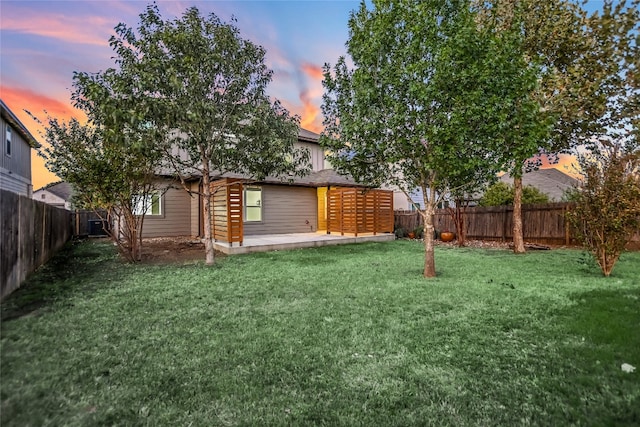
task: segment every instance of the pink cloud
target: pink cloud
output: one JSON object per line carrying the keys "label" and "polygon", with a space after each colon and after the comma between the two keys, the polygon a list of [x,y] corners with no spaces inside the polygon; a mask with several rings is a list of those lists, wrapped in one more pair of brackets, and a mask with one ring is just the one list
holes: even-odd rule
{"label": "pink cloud", "polygon": [[[62,120],[67,120],[73,116],[77,117],[81,120],[85,119],[84,115],[81,111],[76,110],[70,105],[44,95],[26,89],[8,86],[0,85],[0,95],[4,101],[11,110],[39,142],[44,143],[42,135],[44,131],[44,127],[33,119],[25,110],[29,111],[40,120],[46,122],[45,110],[49,116]],[[35,190],[49,183],[59,180],[57,176],[46,169],[44,159],[38,156],[36,151],[32,149],[32,182]]]}
{"label": "pink cloud", "polygon": [[27,89],[16,87],[0,85],[0,93],[2,98],[15,114],[28,128],[32,128],[31,124],[36,124],[33,120],[24,110],[29,111],[41,120],[45,120],[45,111],[49,116],[63,120],[67,120],[73,117],[77,117],[82,120],[86,119],[81,111],[75,109],[69,104],[36,92]]}
{"label": "pink cloud", "polygon": [[300,125],[304,128],[310,130],[314,132],[319,132],[322,130],[322,126],[318,123],[320,114],[320,108],[313,101],[309,95],[309,91],[305,90],[300,93],[300,99],[302,102],[301,122]]}
{"label": "pink cloud", "polygon": [[97,16],[79,16],[56,14],[39,15],[33,9],[29,10],[29,19],[20,16],[22,12],[17,9],[4,8],[0,24],[0,28],[4,31],[9,31],[46,37],[75,44],[108,45],[108,39],[113,32],[114,22],[106,18]]}
{"label": "pink cloud", "polygon": [[309,77],[316,80],[322,81],[323,79],[323,72],[321,67],[310,63],[305,62],[301,64],[301,67],[304,73]]}

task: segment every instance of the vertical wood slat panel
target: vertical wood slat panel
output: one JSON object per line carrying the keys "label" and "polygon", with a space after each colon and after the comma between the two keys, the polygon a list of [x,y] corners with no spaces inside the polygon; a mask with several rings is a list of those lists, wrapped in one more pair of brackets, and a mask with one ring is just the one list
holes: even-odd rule
{"label": "vertical wood slat panel", "polygon": [[216,241],[220,240],[231,244],[237,241],[242,247],[243,241],[243,186],[241,180],[226,178],[211,183],[212,201],[213,208],[212,222],[213,236]]}
{"label": "vertical wood slat panel", "polygon": [[393,192],[386,190],[364,190],[356,188],[341,188],[327,190],[327,231],[332,232],[339,232],[342,236],[346,233],[357,235],[363,233],[370,233],[393,232],[394,219],[393,202]]}

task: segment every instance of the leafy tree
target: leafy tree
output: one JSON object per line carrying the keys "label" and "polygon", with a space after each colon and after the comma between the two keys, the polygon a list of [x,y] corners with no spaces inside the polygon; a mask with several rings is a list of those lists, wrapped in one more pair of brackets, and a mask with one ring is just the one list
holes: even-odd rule
{"label": "leafy tree", "polygon": [[425,226],[425,277],[436,276],[433,237],[433,214],[439,199],[449,188],[460,185],[459,176],[473,169],[489,171],[496,162],[488,148],[501,142],[495,136],[498,129],[517,125],[538,116],[537,106],[527,98],[535,85],[537,70],[525,66],[524,60],[518,53],[521,36],[517,31],[500,33],[476,24],[476,16],[467,0],[396,1],[373,1],[373,10],[368,10],[364,2],[349,18],[350,37],[346,46],[355,68],[350,69],[345,58],[340,58],[334,68],[325,64],[323,108],[325,129],[320,141],[329,152],[332,164],[339,172],[348,172],[358,181],[373,185],[389,184],[396,185],[408,194],[417,187],[423,191],[425,209],[422,213]]}
{"label": "leafy tree", "polygon": [[75,107],[83,111],[88,119],[85,125],[74,118],[64,123],[49,116],[44,135],[48,145],[39,152],[46,160],[46,167],[76,188],[75,203],[99,213],[102,209],[107,211],[107,221],[116,223],[116,227],[106,231],[117,244],[122,254],[131,261],[141,260],[142,240],[142,229],[147,208],[154,192],[165,190],[156,183],[155,172],[164,155],[164,137],[152,127],[147,126],[147,118],[135,113],[131,107],[136,104],[136,94],[128,84],[128,79],[114,69],[92,74],[80,72],[74,73],[72,101]]}
{"label": "leafy tree", "polygon": [[265,92],[273,72],[266,67],[264,48],[242,38],[237,27],[222,21],[213,13],[204,18],[196,7],[188,8],[180,19],[164,20],[155,4],[148,6],[141,17],[136,31],[121,22],[116,28],[116,36],[112,37],[111,44],[117,55],[120,68],[147,97],[135,109],[152,118],[155,124],[164,123],[175,129],[173,143],[180,151],[172,157],[172,163],[183,181],[185,174],[196,174],[202,177],[206,264],[214,264],[214,254],[211,224],[212,215],[210,177],[230,172],[242,174],[260,180],[268,175],[288,178],[308,172],[309,152],[294,149],[294,143],[297,139],[299,118],[290,116],[278,101],[272,101]]}
{"label": "leafy tree", "polygon": [[[506,183],[499,181],[488,188],[483,195],[479,202],[479,206],[491,206],[514,205],[515,191],[514,187]],[[547,195],[543,193],[535,187],[528,185],[523,187],[522,196],[522,203],[525,204],[548,203],[549,199]]]}
{"label": "leafy tree", "polygon": [[608,277],[623,250],[634,234],[640,232],[640,147],[633,143],[613,142],[609,140],[602,140],[590,153],[579,156],[579,163],[584,176],[582,183],[576,188],[571,197],[577,206],[567,214],[576,231],[581,242],[594,256],[604,275]]}
{"label": "leafy tree", "polygon": [[589,16],[578,2],[570,0],[552,0],[543,2],[536,0],[509,1],[505,0],[476,1],[480,6],[480,22],[509,32],[514,21],[519,22],[524,38],[520,55],[532,66],[542,67],[539,82],[530,94],[553,120],[548,132],[537,140],[518,137],[521,128],[505,128],[507,134],[502,137],[507,143],[502,146],[502,164],[514,179],[514,253],[525,252],[522,231],[521,205],[522,201],[522,173],[539,165],[536,155],[548,153],[552,162],[557,158],[556,154],[589,141],[612,126],[612,120],[622,123],[633,117],[633,108],[623,107],[617,100],[620,96],[627,97],[634,79],[637,88],[637,73],[627,71],[637,69],[638,59],[637,47],[639,0],[634,0],[628,8],[623,0],[614,6],[612,1],[605,0],[602,11]]}

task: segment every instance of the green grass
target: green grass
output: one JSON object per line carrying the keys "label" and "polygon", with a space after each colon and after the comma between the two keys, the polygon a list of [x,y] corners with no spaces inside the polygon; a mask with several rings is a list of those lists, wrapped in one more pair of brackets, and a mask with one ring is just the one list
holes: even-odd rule
{"label": "green grass", "polygon": [[[378,244],[363,244],[237,256],[222,259],[216,267],[120,265],[111,246],[97,241],[71,245],[2,304],[1,426],[87,425],[366,425],[483,425],[640,425],[640,253],[624,253],[608,280],[577,250],[542,251],[519,256],[500,250],[437,248],[436,261],[439,276],[432,280],[422,279],[423,248],[416,242],[400,241]],[[635,373],[622,373],[622,362],[638,367]]]}

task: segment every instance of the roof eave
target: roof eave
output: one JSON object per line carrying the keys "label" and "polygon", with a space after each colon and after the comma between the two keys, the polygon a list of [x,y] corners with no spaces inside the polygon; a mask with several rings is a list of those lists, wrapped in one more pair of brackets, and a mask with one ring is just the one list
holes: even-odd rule
{"label": "roof eave", "polygon": [[2,117],[15,128],[18,132],[31,148],[38,148],[41,146],[20,120],[15,115],[0,98],[1,113]]}

